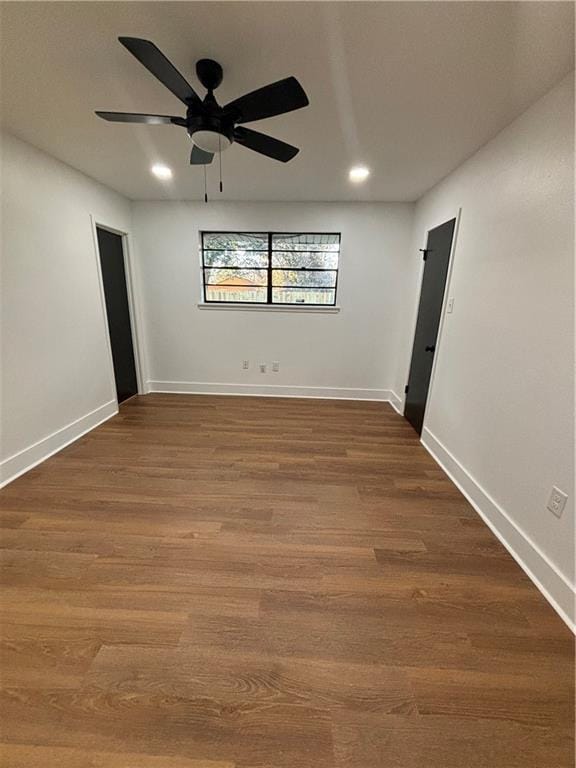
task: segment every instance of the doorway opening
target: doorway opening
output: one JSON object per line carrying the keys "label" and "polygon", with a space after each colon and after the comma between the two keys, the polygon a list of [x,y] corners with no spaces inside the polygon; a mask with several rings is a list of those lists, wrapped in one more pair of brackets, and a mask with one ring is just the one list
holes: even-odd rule
{"label": "doorway opening", "polygon": [[128,293],[126,277],[123,241],[123,236],[97,225],[96,230],[109,335],[118,403],[122,402],[138,393],[138,387]]}
{"label": "doorway opening", "polygon": [[405,401],[404,416],[420,436],[422,430],[435,355],[451,253],[456,222],[455,218],[429,230],[424,256],[425,261],[414,341]]}

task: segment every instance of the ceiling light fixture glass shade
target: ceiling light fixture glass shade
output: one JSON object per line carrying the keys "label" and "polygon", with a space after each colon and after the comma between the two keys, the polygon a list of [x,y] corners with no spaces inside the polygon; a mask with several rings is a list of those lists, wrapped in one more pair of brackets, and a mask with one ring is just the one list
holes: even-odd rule
{"label": "ceiling light fixture glass shade", "polygon": [[367,167],[363,166],[358,166],[352,168],[349,172],[349,180],[355,183],[359,183],[365,181],[369,177],[370,171]]}
{"label": "ceiling light fixture glass shade", "polygon": [[192,138],[194,144],[204,151],[214,154],[225,150],[231,145],[231,141],[226,136],[215,131],[205,130],[198,130],[193,133]]}
{"label": "ceiling light fixture glass shade", "polygon": [[162,180],[168,180],[172,178],[172,170],[167,166],[161,163],[156,163],[151,167],[151,171],[153,175]]}

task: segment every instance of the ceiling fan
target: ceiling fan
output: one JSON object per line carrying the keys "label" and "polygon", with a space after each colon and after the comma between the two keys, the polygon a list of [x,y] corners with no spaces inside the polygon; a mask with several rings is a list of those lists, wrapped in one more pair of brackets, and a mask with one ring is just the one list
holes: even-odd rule
{"label": "ceiling fan", "polygon": [[126,123],[155,124],[165,124],[185,127],[193,142],[190,160],[191,165],[206,165],[212,162],[215,153],[221,152],[235,142],[259,153],[282,162],[288,162],[299,152],[298,148],[262,133],[243,127],[242,124],[286,113],[307,106],[309,101],[301,85],[295,77],[289,77],[255,90],[223,106],[217,103],[213,92],[222,83],[223,69],[217,62],[210,59],[200,59],[196,65],[196,72],[199,80],[208,92],[202,100],[177,69],[151,41],[129,37],[119,37],[119,41],[166,87],[186,105],[186,117],[132,113],[97,111],[97,115],[107,121]]}

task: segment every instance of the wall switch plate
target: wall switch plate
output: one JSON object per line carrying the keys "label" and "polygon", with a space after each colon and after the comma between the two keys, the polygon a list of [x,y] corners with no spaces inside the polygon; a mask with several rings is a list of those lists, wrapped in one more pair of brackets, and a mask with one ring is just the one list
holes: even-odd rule
{"label": "wall switch plate", "polygon": [[280,367],[280,363],[278,361],[274,361],[272,364],[272,368],[273,372],[279,372]]}
{"label": "wall switch plate", "polygon": [[260,373],[265,374],[267,367],[265,363],[264,364],[260,364],[259,369],[260,367]]}
{"label": "wall switch plate", "polygon": [[547,506],[548,510],[553,513],[556,517],[560,518],[566,505],[567,495],[557,487],[553,486]]}
{"label": "wall switch plate", "polygon": [[249,368],[249,361],[247,360],[243,360],[243,362],[242,366],[243,370],[248,370]]}
{"label": "wall switch plate", "polygon": [[447,313],[449,314],[453,312],[454,304],[454,299],[455,298],[451,297],[448,299],[447,306]]}

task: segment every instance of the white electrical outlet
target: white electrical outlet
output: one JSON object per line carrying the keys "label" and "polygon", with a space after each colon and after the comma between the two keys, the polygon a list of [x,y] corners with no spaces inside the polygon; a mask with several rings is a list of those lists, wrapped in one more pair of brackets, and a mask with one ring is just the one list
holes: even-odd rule
{"label": "white electrical outlet", "polygon": [[280,363],[278,361],[274,361],[272,364],[272,368],[273,372],[279,372],[280,367]]}
{"label": "white electrical outlet", "polygon": [[248,370],[249,368],[249,361],[247,360],[243,360],[243,362],[242,366],[243,370]]}
{"label": "white electrical outlet", "polygon": [[560,518],[566,505],[567,495],[557,487],[553,486],[547,506],[548,510],[553,513],[556,517]]}
{"label": "white electrical outlet", "polygon": [[260,367],[260,373],[265,374],[267,369],[267,367],[265,363],[261,364],[260,363],[259,369]]}
{"label": "white electrical outlet", "polygon": [[455,298],[451,297],[448,299],[447,308],[447,313],[451,313],[453,312],[454,304],[454,299]]}

